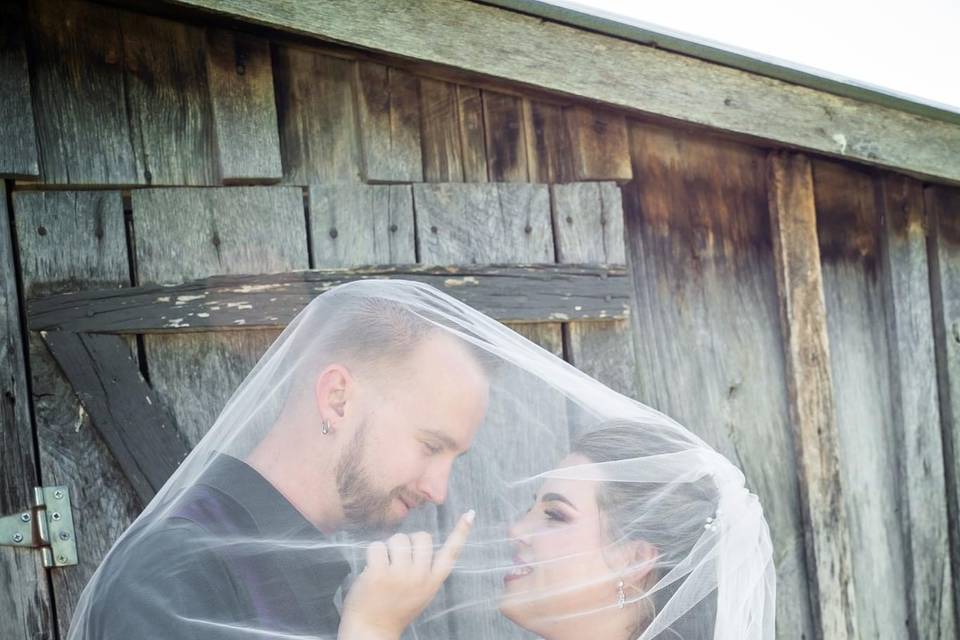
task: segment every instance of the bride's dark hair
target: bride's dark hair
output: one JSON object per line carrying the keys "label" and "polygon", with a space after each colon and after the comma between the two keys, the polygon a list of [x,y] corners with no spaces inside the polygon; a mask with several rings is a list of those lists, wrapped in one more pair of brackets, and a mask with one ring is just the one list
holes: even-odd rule
{"label": "bride's dark hair", "polygon": [[[705,531],[705,524],[716,515],[719,497],[717,488],[710,475],[686,482],[654,483],[606,481],[597,490],[598,507],[605,517],[612,542],[642,540],[654,546],[657,551],[657,558],[648,582],[651,586],[688,556]],[[676,430],[627,420],[617,420],[604,423],[577,439],[572,451],[596,463],[643,459],[648,457],[681,452],[690,448],[690,441],[678,439]],[[713,638],[716,618],[717,595],[715,589],[670,624],[660,637],[674,637],[686,640],[709,640]],[[650,597],[633,598],[638,604],[638,610],[643,612],[631,637],[637,638],[686,580],[682,578],[659,589]]]}

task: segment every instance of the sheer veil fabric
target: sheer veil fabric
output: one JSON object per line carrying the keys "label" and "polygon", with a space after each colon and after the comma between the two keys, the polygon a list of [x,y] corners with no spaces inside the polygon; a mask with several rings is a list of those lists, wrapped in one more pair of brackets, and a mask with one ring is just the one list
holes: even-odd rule
{"label": "sheer veil fabric", "polygon": [[111,550],[81,596],[68,636],[72,640],[115,637],[242,638],[336,638],[341,614],[373,541],[401,532],[427,531],[439,550],[463,511],[476,510],[475,522],[464,547],[438,593],[404,632],[413,638],[584,637],[653,640],[766,640],[774,638],[775,578],[770,535],[757,497],[746,489],[742,472],[690,431],[663,414],[615,392],[496,321],[429,286],[409,281],[367,280],[340,286],[316,298],[289,324],[228,401],[214,425]]}

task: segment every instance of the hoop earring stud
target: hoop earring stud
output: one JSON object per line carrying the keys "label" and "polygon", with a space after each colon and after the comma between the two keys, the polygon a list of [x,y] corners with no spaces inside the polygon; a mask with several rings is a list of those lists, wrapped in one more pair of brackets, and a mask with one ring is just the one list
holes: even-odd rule
{"label": "hoop earring stud", "polygon": [[324,435],[328,435],[330,432],[330,428],[329,421],[327,420],[322,420],[320,427],[321,429],[321,434]]}

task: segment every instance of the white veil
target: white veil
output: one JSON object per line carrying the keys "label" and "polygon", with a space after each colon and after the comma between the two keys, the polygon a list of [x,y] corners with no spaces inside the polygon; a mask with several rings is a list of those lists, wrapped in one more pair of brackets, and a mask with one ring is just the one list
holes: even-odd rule
{"label": "white veil", "polygon": [[427,285],[397,280],[367,280],[340,286],[316,298],[291,322],[235,392],[210,430],[111,550],[81,596],[68,636],[72,640],[131,637],[210,638],[336,638],[341,610],[373,540],[385,537],[394,523],[404,532],[426,530],[438,549],[466,509],[477,511],[468,541],[439,592],[405,631],[406,638],[571,638],[587,628],[596,638],[767,640],[774,637],[775,580],[769,532],[757,498],[744,487],[743,473],[699,438],[663,414],[616,393],[492,319]]}

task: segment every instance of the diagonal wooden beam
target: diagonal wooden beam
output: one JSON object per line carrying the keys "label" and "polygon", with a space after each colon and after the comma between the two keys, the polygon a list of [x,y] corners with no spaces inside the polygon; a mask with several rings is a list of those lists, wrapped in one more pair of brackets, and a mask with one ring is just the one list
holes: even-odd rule
{"label": "diagonal wooden beam", "polygon": [[28,323],[31,330],[115,333],[137,333],[205,331],[259,327],[282,328],[316,296],[340,284],[356,280],[376,278],[399,278],[427,283],[503,322],[552,322],[572,320],[619,320],[630,316],[630,282],[624,267],[597,265],[520,265],[461,267],[378,267],[300,271],[266,275],[218,276],[171,286],[155,285],[64,294],[28,301]]}
{"label": "diagonal wooden beam", "polygon": [[143,378],[122,336],[53,331],[41,333],[49,349],[63,371],[81,402],[143,503],[147,504],[190,451],[179,436],[174,422],[162,408],[159,398]]}
{"label": "diagonal wooden beam", "polygon": [[839,458],[839,436],[836,423],[825,308],[817,232],[812,173],[809,160],[800,154],[774,154],[769,157],[769,203],[774,243],[774,258],[779,292],[787,376],[789,411],[794,430],[807,537],[807,554],[813,587],[812,602],[821,638],[857,638],[850,541],[842,492]]}

